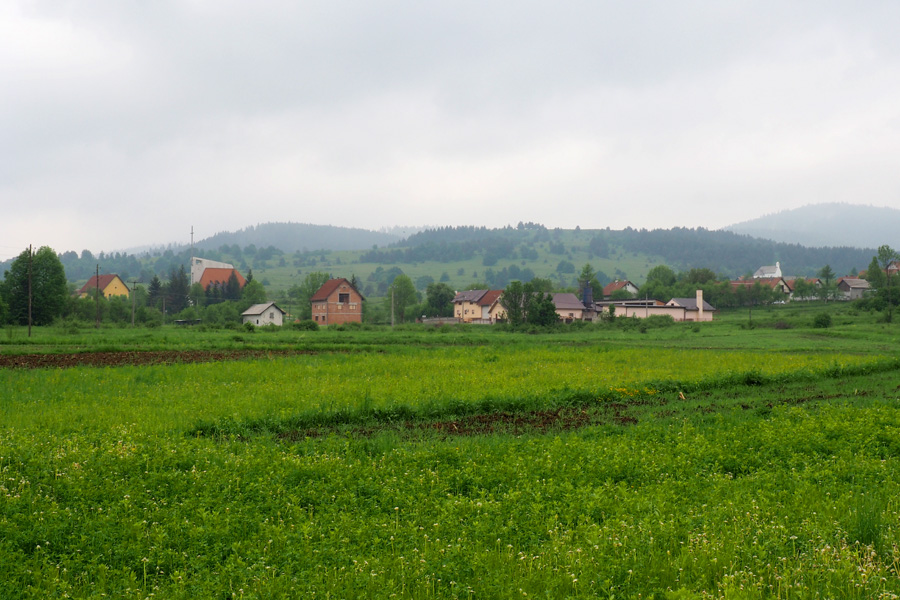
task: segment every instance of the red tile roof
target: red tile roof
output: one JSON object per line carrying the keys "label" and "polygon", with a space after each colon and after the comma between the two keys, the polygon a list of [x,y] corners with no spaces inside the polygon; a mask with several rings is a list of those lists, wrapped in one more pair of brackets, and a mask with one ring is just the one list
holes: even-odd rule
{"label": "red tile roof", "polygon": [[502,294],[504,290],[488,290],[478,301],[478,306],[491,306]]}
{"label": "red tile roof", "polygon": [[208,267],[204,270],[198,283],[205,289],[213,284],[217,284],[223,286],[227,283],[230,278],[232,273],[234,273],[242,289],[246,284],[246,280],[236,269]]}
{"label": "red tile roof", "polygon": [[345,284],[349,286],[362,298],[363,298],[362,294],[354,287],[350,281],[345,278],[335,278],[328,281],[320,287],[318,291],[310,298],[310,302],[325,301],[340,285]]}
{"label": "red tile roof", "polygon": [[604,287],[602,292],[604,296],[609,296],[615,291],[622,289],[629,285],[638,288],[634,284],[627,280],[622,280],[613,282]]}

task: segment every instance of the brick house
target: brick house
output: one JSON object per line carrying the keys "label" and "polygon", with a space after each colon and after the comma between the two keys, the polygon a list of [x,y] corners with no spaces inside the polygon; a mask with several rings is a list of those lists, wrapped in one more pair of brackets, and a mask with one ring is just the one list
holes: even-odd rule
{"label": "brick house", "polygon": [[310,299],[313,320],[321,325],[328,325],[355,322],[362,323],[362,308],[364,297],[346,278],[336,278],[326,282]]}

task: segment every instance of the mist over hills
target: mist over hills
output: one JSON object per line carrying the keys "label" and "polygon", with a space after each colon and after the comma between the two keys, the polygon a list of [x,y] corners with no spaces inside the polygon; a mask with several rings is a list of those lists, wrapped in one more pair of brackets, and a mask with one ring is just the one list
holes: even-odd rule
{"label": "mist over hills", "polygon": [[[232,232],[221,232],[195,243],[198,249],[217,249],[222,246],[236,244],[242,247],[252,244],[258,247],[274,246],[287,253],[322,250],[361,250],[370,248],[374,245],[386,245],[400,241],[404,232],[404,228],[393,228],[387,232],[374,231],[365,229],[301,223],[282,222],[260,224]],[[409,228],[409,233],[415,232],[417,228]]]}
{"label": "mist over hills", "polygon": [[[309,271],[319,270],[368,276],[375,271],[401,271],[423,279],[440,277],[460,288],[476,280],[499,286],[507,278],[551,277],[563,287],[570,285],[575,273],[587,262],[612,277],[641,281],[655,264],[665,264],[678,271],[705,267],[726,278],[735,278],[779,261],[786,276],[811,276],[827,264],[840,276],[865,269],[882,243],[900,248],[900,210],[833,204],[786,211],[720,230],[699,228],[645,229],[560,229],[529,222],[500,228],[477,226],[441,227],[398,227],[380,231],[335,226],[285,222],[260,224],[232,232],[221,232],[195,243],[194,255],[232,263],[266,278],[275,289],[286,287]],[[189,263],[192,251],[189,244],[164,246],[139,252],[90,253],[54,248],[59,253],[70,282],[85,280],[100,266],[101,271],[148,282],[155,274],[164,280],[174,270]],[[0,274],[10,266],[12,259],[0,265]]]}
{"label": "mist over hills", "polygon": [[874,248],[886,244],[894,248],[900,247],[900,209],[840,203],[822,203],[783,211],[728,226],[722,229],[748,236],[810,247],[845,246],[859,248]]}

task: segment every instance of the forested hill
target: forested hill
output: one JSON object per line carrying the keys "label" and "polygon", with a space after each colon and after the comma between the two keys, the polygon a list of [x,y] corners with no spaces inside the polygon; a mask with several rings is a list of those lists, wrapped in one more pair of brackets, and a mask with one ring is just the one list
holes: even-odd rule
{"label": "forested hill", "polygon": [[539,250],[545,250],[552,254],[561,255],[586,251],[588,257],[609,258],[618,253],[652,256],[677,269],[709,268],[719,273],[735,277],[754,271],[760,266],[773,264],[778,260],[789,269],[790,274],[811,275],[828,263],[838,274],[867,267],[876,251],[872,248],[830,247],[810,248],[795,244],[780,243],[725,231],[713,231],[701,228],[598,230],[577,229],[573,230],[550,229],[530,223],[499,229],[490,229],[475,227],[448,227],[420,232],[387,248],[371,250],[360,255],[360,262],[385,264],[392,263],[451,262],[471,259],[480,256],[488,267],[504,259],[534,259]]}
{"label": "forested hill", "polygon": [[629,229],[613,232],[604,232],[628,251],[658,255],[669,265],[683,269],[698,267],[708,267],[716,272],[738,276],[754,271],[760,266],[774,264],[777,260],[787,267],[787,275],[812,275],[826,264],[831,266],[834,271],[842,274],[849,273],[853,269],[865,269],[877,251],[871,248],[837,247],[820,247],[814,248],[740,235],[726,231],[713,231],[701,229],[672,228],[674,229],[640,230]]}
{"label": "forested hill", "polygon": [[252,244],[258,247],[273,246],[287,253],[323,250],[361,250],[370,248],[374,245],[386,245],[399,241],[401,236],[391,233],[385,233],[362,229],[286,222],[288,223],[267,223],[249,227],[235,232],[220,232],[195,244],[201,249],[218,249],[225,245],[231,246],[236,245],[242,248]]}
{"label": "forested hill", "polygon": [[900,245],[900,210],[892,208],[836,203],[822,203],[779,212],[725,227],[727,231],[778,241],[816,247],[831,246],[836,244],[864,248],[886,244],[896,248]]}

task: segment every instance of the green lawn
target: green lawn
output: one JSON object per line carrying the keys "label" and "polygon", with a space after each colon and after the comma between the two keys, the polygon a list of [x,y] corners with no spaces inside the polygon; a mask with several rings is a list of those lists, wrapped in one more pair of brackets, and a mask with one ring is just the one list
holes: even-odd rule
{"label": "green lawn", "polygon": [[[345,597],[454,598],[892,598],[900,595],[900,371],[893,328],[842,305],[755,311],[750,329],[746,312],[723,314],[717,323],[653,328],[596,326],[530,335],[476,327],[247,332],[173,329],[36,330],[31,340],[15,329],[0,337],[0,353],[226,349],[304,350],[232,361],[166,365],[0,370],[0,597],[249,598]],[[814,329],[811,319],[821,310],[832,311],[834,328]]]}

